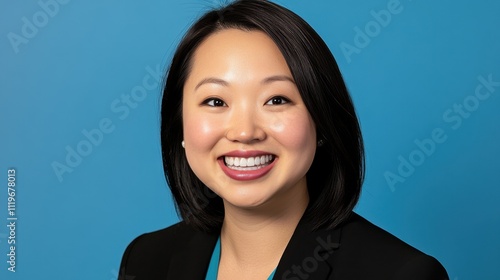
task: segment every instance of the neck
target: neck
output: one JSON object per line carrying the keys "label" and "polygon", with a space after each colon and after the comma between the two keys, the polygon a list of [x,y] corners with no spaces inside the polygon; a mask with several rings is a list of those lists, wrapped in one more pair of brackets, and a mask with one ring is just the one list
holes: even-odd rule
{"label": "neck", "polygon": [[303,215],[309,202],[309,197],[307,191],[307,186],[296,191],[286,194],[279,198],[254,208],[250,209],[243,209],[229,204],[225,202],[225,216],[221,232],[222,252],[222,257],[226,257],[234,261],[234,265],[246,268],[267,266],[271,264],[275,267],[279,261],[299,221]]}

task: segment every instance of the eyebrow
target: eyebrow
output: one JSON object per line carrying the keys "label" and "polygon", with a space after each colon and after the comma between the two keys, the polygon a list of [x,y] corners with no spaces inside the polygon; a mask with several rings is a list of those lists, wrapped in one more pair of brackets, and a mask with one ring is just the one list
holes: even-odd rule
{"label": "eyebrow", "polygon": [[[209,84],[210,83],[228,87],[229,83],[228,82],[222,79],[213,77],[209,77],[200,81],[195,87],[195,91],[201,86],[205,84]],[[286,75],[275,75],[266,78],[262,80],[261,84],[267,84],[278,81],[288,81],[294,84],[295,84],[295,81],[290,77]]]}
{"label": "eyebrow", "polygon": [[272,76],[265,78],[262,82],[262,84],[268,84],[277,81],[288,81],[294,84],[295,84],[295,81],[290,77],[286,75],[274,75],[276,76]]}
{"label": "eyebrow", "polygon": [[196,85],[195,90],[195,91],[201,86],[205,84],[211,83],[216,84],[227,87],[229,83],[227,81],[217,78],[210,77],[202,80]]}

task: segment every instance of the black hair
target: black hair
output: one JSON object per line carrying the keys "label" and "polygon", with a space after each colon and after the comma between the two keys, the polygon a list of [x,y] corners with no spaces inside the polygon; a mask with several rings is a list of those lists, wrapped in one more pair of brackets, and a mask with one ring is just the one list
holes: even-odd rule
{"label": "black hair", "polygon": [[323,143],[318,147],[312,164],[306,175],[310,201],[305,214],[317,228],[325,226],[332,228],[343,222],[350,214],[359,199],[364,175],[364,148],[359,124],[353,104],[335,60],[327,45],[308,23],[290,10],[268,1],[260,0],[238,0],[224,7],[207,12],[192,25],[179,44],[175,53],[168,71],[162,99],[161,112],[161,141],[163,162],[166,178],[176,203],[178,214],[189,224],[199,229],[208,231],[220,229],[224,215],[222,199],[209,190],[196,176],[189,166],[181,144],[183,137],[182,112],[182,97],[184,84],[190,71],[192,57],[196,49],[207,37],[218,31],[231,28],[262,31],[270,37],[279,48],[287,63],[300,94],[316,126],[317,139]]}

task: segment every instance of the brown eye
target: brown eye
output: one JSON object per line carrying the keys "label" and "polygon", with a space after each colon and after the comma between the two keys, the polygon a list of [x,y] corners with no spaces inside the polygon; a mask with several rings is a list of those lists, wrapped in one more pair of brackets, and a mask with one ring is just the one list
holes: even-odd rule
{"label": "brown eye", "polygon": [[211,107],[221,107],[226,106],[225,102],[223,100],[216,98],[209,98],[202,103],[205,104]]}
{"label": "brown eye", "polygon": [[288,99],[281,96],[274,96],[276,97],[272,97],[266,104],[267,105],[282,105],[287,103],[290,102]]}

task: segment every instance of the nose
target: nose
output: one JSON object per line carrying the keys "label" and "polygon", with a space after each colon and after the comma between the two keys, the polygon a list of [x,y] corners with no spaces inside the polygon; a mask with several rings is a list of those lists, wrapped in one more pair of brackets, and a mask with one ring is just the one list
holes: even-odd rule
{"label": "nose", "polygon": [[266,138],[266,134],[263,128],[262,123],[259,118],[257,113],[247,108],[240,108],[236,110],[233,110],[229,117],[230,119],[228,123],[226,134],[226,138],[230,141],[235,142],[239,142],[243,143],[248,144],[261,141]]}

